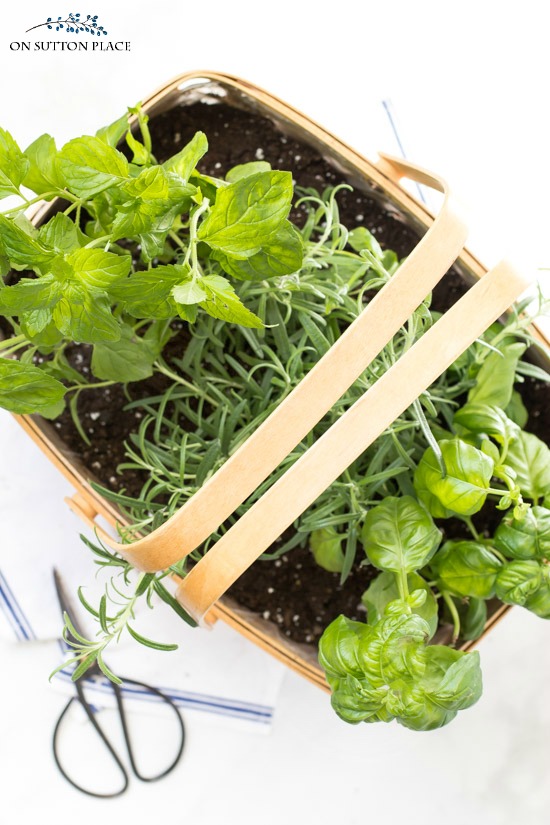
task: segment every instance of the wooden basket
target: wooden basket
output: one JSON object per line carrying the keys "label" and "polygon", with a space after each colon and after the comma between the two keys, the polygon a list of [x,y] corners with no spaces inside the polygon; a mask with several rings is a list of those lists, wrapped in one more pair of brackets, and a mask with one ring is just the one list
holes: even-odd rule
{"label": "wooden basket", "polygon": [[[217,100],[271,119],[282,132],[312,146],[358,189],[378,192],[423,238],[397,273],[318,364],[257,431],[175,515],[154,532],[129,545],[119,545],[94,522],[100,515],[112,525],[126,522],[116,508],[90,487],[90,474],[60,440],[51,424],[35,416],[15,417],[77,490],[68,504],[113,547],[141,570],[163,570],[193,550],[234,511],[311,429],[362,372],[453,263],[470,284],[486,276],[462,301],[470,301],[461,309],[457,305],[445,315],[446,325],[438,339],[437,323],[429,334],[434,337],[411,348],[412,360],[395,366],[355,405],[247,512],[178,584],[178,599],[203,625],[221,619],[316,684],[327,687],[313,647],[289,641],[275,626],[223,596],[227,588],[357,455],[346,450],[351,434],[365,442],[360,454],[379,434],[371,419],[384,428],[511,304],[525,285],[521,276],[504,264],[487,275],[485,268],[463,247],[466,237],[465,225],[443,179],[401,160],[383,155],[377,164],[372,164],[293,108],[245,81],[213,72],[194,72],[179,77],[146,100],[143,107],[151,118],[172,108],[205,99],[214,104]],[[444,193],[443,205],[436,218],[398,184],[406,176]],[[433,375],[425,365],[419,345],[441,351],[441,369]],[[501,605],[491,614],[485,632],[510,608]],[[53,206],[48,203],[33,214],[34,223],[42,222]],[[369,344],[365,344],[364,328],[369,328]],[[449,641],[440,630],[436,641]],[[251,455],[261,456],[261,461],[250,462]],[[463,330],[466,310],[468,335]],[[236,476],[238,485],[227,483]]]}

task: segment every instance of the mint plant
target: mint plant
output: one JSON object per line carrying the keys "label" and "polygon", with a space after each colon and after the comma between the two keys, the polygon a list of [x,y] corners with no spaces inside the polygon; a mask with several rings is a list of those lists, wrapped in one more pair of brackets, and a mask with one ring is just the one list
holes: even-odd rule
{"label": "mint plant", "polygon": [[[287,219],[293,194],[291,173],[271,170],[269,163],[240,165],[224,181],[200,175],[195,167],[207,150],[207,139],[201,131],[175,155],[159,165],[153,156],[146,115],[137,107],[128,111],[139,123],[140,139],[134,136],[126,116],[93,136],[77,137],[58,150],[51,135],[42,135],[23,152],[9,133],[0,129],[0,197],[16,196],[20,201],[0,215],[0,258],[2,275],[11,270],[23,272],[17,283],[0,288],[0,312],[12,324],[14,335],[1,343],[0,404],[13,412],[58,416],[68,396],[76,416],[75,398],[85,389],[110,382],[131,382],[151,376],[172,333],[171,323],[179,317],[192,324],[201,311],[225,322],[261,329],[263,321],[243,304],[234,288],[235,281],[288,275],[300,268],[303,256],[301,236]],[[87,382],[67,364],[65,348],[73,342],[93,345],[92,381]],[[37,230],[24,215],[26,208],[35,201],[55,199],[66,205]],[[130,162],[116,146],[124,139],[132,158]],[[29,200],[25,193],[28,188],[38,196]],[[6,360],[17,352],[19,360]]]}

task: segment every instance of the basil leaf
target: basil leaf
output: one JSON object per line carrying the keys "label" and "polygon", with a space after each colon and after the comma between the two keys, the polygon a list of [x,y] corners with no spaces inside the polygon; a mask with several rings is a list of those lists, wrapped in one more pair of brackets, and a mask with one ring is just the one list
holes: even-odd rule
{"label": "basil leaf", "polygon": [[322,568],[330,572],[341,572],[344,565],[344,553],[342,549],[343,536],[339,534],[334,527],[328,527],[315,530],[311,534],[309,540],[309,546],[316,563]]}
{"label": "basil leaf", "polygon": [[252,312],[244,306],[231,285],[225,278],[215,275],[204,276],[200,281],[200,285],[208,295],[207,300],[200,303],[201,308],[214,318],[239,324],[245,327],[260,329],[264,326],[261,320]]}
{"label": "basil leaf", "polygon": [[519,432],[518,426],[512,422],[500,408],[477,402],[469,402],[454,414],[454,423],[475,433],[486,433],[501,441],[516,437]]}
{"label": "basil leaf", "polygon": [[63,384],[51,377],[35,366],[24,364],[18,361],[0,358],[0,406],[11,412],[19,414],[48,414],[53,405],[58,405],[62,400],[66,390]]}
{"label": "basil leaf", "polygon": [[44,271],[55,256],[54,252],[46,248],[38,241],[31,237],[12,220],[0,214],[0,248],[13,265],[20,266],[27,266],[33,269],[37,268]]}
{"label": "basil leaf", "polygon": [[269,162],[265,161],[255,161],[237,165],[231,168],[226,174],[225,178],[228,183],[232,183],[255,174],[262,172],[267,172],[271,171],[271,166]]}
{"label": "basil leaf", "polygon": [[270,171],[258,173],[237,181],[218,191],[215,203],[200,226],[198,232],[199,239],[230,255],[247,257],[259,251],[267,237],[275,233],[287,216],[290,209],[293,192],[292,177],[289,172]]}
{"label": "basil leaf", "polygon": [[128,119],[128,115],[125,114],[110,124],[97,130],[96,133],[96,137],[103,141],[106,145],[116,148],[118,144],[129,128]]}
{"label": "basil leaf", "polygon": [[86,136],[69,141],[58,153],[57,165],[60,172],[69,189],[78,196],[84,198],[89,198],[116,184],[123,182],[129,175],[128,161],[120,152],[104,143],[101,138]]}
{"label": "basil leaf", "polygon": [[531,560],[516,560],[506,564],[498,574],[496,580],[496,595],[503,603],[524,605],[528,598],[534,594],[540,588],[542,581],[541,563]]}
{"label": "basil leaf", "polygon": [[258,281],[273,277],[279,277],[292,274],[300,269],[303,263],[304,247],[301,234],[290,222],[285,220],[281,226],[271,238],[264,244],[259,252],[244,260],[233,258],[218,250],[213,251],[213,258],[219,261],[227,273],[240,280]]}
{"label": "basil leaf", "polygon": [[445,590],[454,595],[463,596],[469,596],[486,599],[494,595],[496,578],[502,567],[502,562],[483,544],[472,541],[447,541],[437,554],[433,562],[433,566],[437,576],[440,590]]}
{"label": "basil leaf", "polygon": [[475,640],[479,638],[483,632],[487,621],[487,605],[485,600],[473,597],[469,597],[467,605],[458,605],[458,610],[460,618],[460,637],[465,640]]}
{"label": "basil leaf", "polygon": [[67,254],[79,248],[89,240],[78,228],[70,218],[62,213],[58,213],[50,220],[45,224],[40,227],[38,238],[41,243],[61,254]]}
{"label": "basil leaf", "polygon": [[512,468],[516,474],[516,481],[524,495],[536,501],[545,497],[550,493],[550,449],[534,434],[520,431],[519,436],[510,446],[506,460],[506,465]]}
{"label": "basil leaf", "polygon": [[550,558],[550,510],[541,506],[532,506],[519,519],[512,516],[506,516],[498,526],[493,539],[495,547],[507,557],[518,559],[537,559]]}
{"label": "basil leaf", "polygon": [[189,268],[181,265],[156,266],[150,270],[131,274],[129,278],[120,281],[113,285],[109,291],[111,296],[121,303],[127,313],[137,318],[157,319],[162,320],[174,317],[177,313],[176,305],[171,295],[171,291],[174,286],[189,277]]}
{"label": "basil leaf", "polygon": [[402,571],[410,573],[424,566],[433,555],[441,540],[441,534],[427,511],[411,496],[402,497],[388,497],[367,513],[362,531],[362,542],[369,561],[379,569],[398,573]]}
{"label": "basil leaf", "polygon": [[120,339],[120,326],[112,314],[109,299],[106,293],[93,287],[87,288],[78,283],[69,281],[64,285],[63,294],[53,310],[53,320],[57,327],[66,337],[77,342],[86,343],[100,343],[104,341],[116,341]]}
{"label": "basil leaf", "polygon": [[[391,602],[399,598],[399,592],[395,575],[389,572],[382,572],[372,582],[362,596],[362,601],[367,610],[369,624],[374,624],[380,620],[384,613],[386,606]],[[408,573],[407,582],[410,593],[421,590],[427,594],[424,602],[413,609],[413,612],[420,616],[429,626],[429,638],[433,638],[438,626],[438,606],[437,601],[431,589],[425,580],[416,573]]]}
{"label": "basil leaf", "polygon": [[359,660],[359,642],[368,640],[372,633],[370,627],[363,623],[349,620],[345,616],[341,615],[325,629],[319,643],[319,662],[328,675],[335,677],[351,674],[358,676],[362,675],[363,670]]}
{"label": "basil leaf", "polygon": [[494,468],[494,461],[480,450],[459,439],[444,440],[439,443],[447,471],[444,477],[432,449],[426,450],[418,466],[414,476],[414,486],[419,498],[435,518],[447,518],[454,513],[465,515],[472,515],[481,509],[486,499]]}
{"label": "basil leaf", "polygon": [[498,346],[499,352],[491,352],[484,361],[477,375],[476,384],[468,393],[468,401],[504,408],[511,402],[516,369],[519,359],[526,349],[526,344],[518,342],[504,342]]}
{"label": "basil leaf", "polygon": [[457,711],[471,706],[480,698],[482,690],[482,682],[479,661],[479,653],[476,651],[469,653],[453,650],[444,646],[433,646],[428,648],[426,653],[427,663],[427,671],[425,682],[433,680],[436,670],[444,671],[438,685],[426,690],[426,694],[433,703],[448,710]]}
{"label": "basil leaf", "polygon": [[520,394],[517,390],[513,390],[511,400],[505,410],[506,415],[515,423],[522,428],[526,426],[528,419],[528,412],[524,404]]}
{"label": "basil leaf", "polygon": [[550,567],[544,565],[541,571],[541,583],[537,591],[527,598],[523,606],[541,618],[550,618]]}
{"label": "basil leaf", "polygon": [[47,134],[43,134],[27,147],[25,154],[29,162],[28,170],[23,181],[24,185],[39,195],[59,189],[63,189],[64,183],[57,169],[57,150],[54,138]]}
{"label": "basil leaf", "polygon": [[142,380],[149,377],[153,374],[153,364],[159,354],[159,349],[152,341],[139,337],[130,325],[122,325],[121,330],[121,338],[117,341],[97,343],[93,349],[91,365],[93,374],[99,379],[125,383]]}
{"label": "basil leaf", "polygon": [[203,132],[198,131],[187,145],[179,152],[164,163],[163,168],[167,171],[175,173],[187,183],[198,162],[208,150],[208,142],[206,136]]}
{"label": "basil leaf", "polygon": [[75,276],[87,286],[108,289],[115,283],[128,275],[131,268],[131,258],[129,254],[121,255],[97,249],[80,248],[68,255],[66,260],[74,269]]}
{"label": "basil leaf", "polygon": [[29,162],[10,133],[0,127],[0,198],[15,194],[19,194],[19,188],[24,179],[29,167]]}
{"label": "basil leaf", "polygon": [[61,294],[62,287],[51,274],[40,278],[22,279],[14,286],[0,288],[0,312],[6,315],[18,315],[38,309],[45,310],[56,303]]}

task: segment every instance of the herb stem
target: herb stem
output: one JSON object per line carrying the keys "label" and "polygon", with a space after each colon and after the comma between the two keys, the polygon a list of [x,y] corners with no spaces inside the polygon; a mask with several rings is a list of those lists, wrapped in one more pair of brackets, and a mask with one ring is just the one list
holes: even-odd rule
{"label": "herb stem", "polygon": [[449,591],[442,591],[442,596],[450,612],[451,616],[453,620],[453,634],[452,638],[454,644],[460,635],[460,619],[456,605],[454,601],[448,592]]}

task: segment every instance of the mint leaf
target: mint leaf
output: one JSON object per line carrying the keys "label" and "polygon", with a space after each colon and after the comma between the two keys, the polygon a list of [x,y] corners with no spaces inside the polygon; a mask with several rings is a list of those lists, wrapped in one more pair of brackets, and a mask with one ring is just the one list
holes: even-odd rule
{"label": "mint leaf", "polygon": [[174,172],[187,183],[191,174],[200,160],[208,150],[208,143],[205,133],[198,131],[188,144],[178,153],[172,157],[163,164],[163,168],[169,172]]}
{"label": "mint leaf", "polygon": [[121,192],[130,197],[118,207],[118,213],[114,221],[112,232],[114,239],[139,236],[153,232],[165,234],[161,237],[157,234],[156,247],[164,241],[176,218],[189,208],[192,196],[196,193],[196,187],[185,184],[173,173],[167,173],[159,166],[144,170],[139,176],[123,186]]}
{"label": "mint leaf", "polygon": [[27,147],[25,154],[29,162],[29,168],[23,181],[24,185],[39,195],[53,190],[62,189],[64,185],[57,169],[57,150],[54,138],[47,134],[43,134]]}
{"label": "mint leaf", "polygon": [[167,265],[156,267],[148,271],[134,273],[128,278],[115,284],[110,290],[110,294],[121,303],[125,311],[137,318],[166,319],[174,317],[177,313],[176,307],[171,294],[172,288],[189,277],[189,268],[182,265]]}
{"label": "mint leaf", "polygon": [[87,285],[101,289],[108,288],[114,283],[127,276],[131,268],[131,255],[121,255],[97,249],[80,248],[73,252],[67,257],[67,261],[74,269],[76,277]]}
{"label": "mint leaf", "polygon": [[122,186],[122,192],[132,197],[138,197],[144,199],[166,199],[169,194],[169,189],[168,178],[162,167],[158,166],[154,166],[143,170],[137,177],[130,180]]}
{"label": "mint leaf", "polygon": [[68,282],[64,284],[62,296],[53,311],[53,320],[59,330],[69,339],[82,343],[99,343],[105,341],[117,341],[120,337],[120,326],[112,314],[109,299],[105,292],[94,288],[86,288],[81,284],[73,282]]}
{"label": "mint leaf", "polygon": [[208,298],[207,294],[202,288],[198,282],[189,281],[191,282],[175,285],[172,290],[172,295],[176,303],[186,305],[198,303]]}
{"label": "mint leaf", "polygon": [[46,374],[39,368],[16,361],[0,358],[0,406],[16,414],[47,413],[55,405],[61,402],[66,390],[63,384]]}
{"label": "mint leaf", "polygon": [[198,230],[198,238],[213,247],[236,257],[248,257],[258,252],[270,236],[275,233],[287,216],[290,208],[293,191],[291,174],[287,172],[272,171],[258,173],[244,178],[218,190],[216,201]]}
{"label": "mint leaf", "polygon": [[20,266],[27,266],[33,268],[45,269],[55,256],[53,251],[45,248],[39,241],[33,239],[14,222],[4,216],[0,215],[0,248],[13,265]]}
{"label": "mint leaf", "polygon": [[40,228],[38,236],[39,241],[59,253],[66,254],[78,249],[81,245],[89,240],[78,228],[70,218],[62,213],[58,213],[49,221]]}
{"label": "mint leaf", "polygon": [[83,198],[88,198],[99,193],[108,188],[121,182],[129,176],[128,160],[121,153],[112,147],[105,144],[100,138],[87,136],[71,140],[58,153],[58,168],[70,191]]}
{"label": "mint leaf", "polygon": [[97,130],[96,137],[98,138],[107,145],[115,148],[119,142],[128,130],[129,127],[127,114],[124,115],[110,124]]}
{"label": "mint leaf", "polygon": [[101,380],[110,380],[124,383],[142,380],[151,376],[153,372],[153,363],[161,352],[152,340],[148,340],[138,336],[130,325],[123,325],[121,329],[121,338],[115,342],[105,342],[94,345],[91,365],[93,374]]}
{"label": "mint leaf", "polygon": [[26,174],[29,167],[29,162],[22,152],[10,133],[0,128],[0,198],[13,194],[19,194],[19,188]]}
{"label": "mint leaf", "polygon": [[260,172],[271,171],[271,166],[269,162],[265,161],[255,161],[234,166],[233,168],[228,171],[225,177],[227,182],[232,183]]}
{"label": "mint leaf", "polygon": [[7,315],[18,315],[38,309],[44,310],[54,305],[61,295],[62,285],[51,275],[47,275],[41,278],[29,279],[23,279],[14,285],[0,289],[0,312]]}
{"label": "mint leaf", "polygon": [[245,327],[260,329],[264,326],[260,318],[244,306],[231,285],[225,278],[215,275],[202,277],[200,284],[208,296],[207,300],[200,303],[201,308],[214,318],[239,324]]}
{"label": "mint leaf", "polygon": [[217,249],[213,253],[214,259],[218,260],[227,273],[240,280],[258,281],[273,277],[292,274],[300,269],[303,263],[304,249],[301,233],[286,219],[283,224],[262,248],[259,252],[244,260],[235,259]]}

